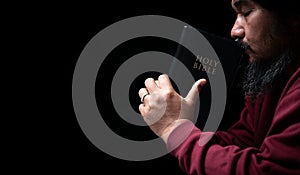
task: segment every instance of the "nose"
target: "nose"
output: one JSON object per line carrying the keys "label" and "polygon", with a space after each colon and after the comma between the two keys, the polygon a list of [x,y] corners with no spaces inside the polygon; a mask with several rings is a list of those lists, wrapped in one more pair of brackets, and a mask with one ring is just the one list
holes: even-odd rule
{"label": "nose", "polygon": [[231,30],[231,37],[235,39],[236,38],[244,38],[245,34],[245,30],[243,25],[242,20],[238,15],[236,19],[236,20]]}

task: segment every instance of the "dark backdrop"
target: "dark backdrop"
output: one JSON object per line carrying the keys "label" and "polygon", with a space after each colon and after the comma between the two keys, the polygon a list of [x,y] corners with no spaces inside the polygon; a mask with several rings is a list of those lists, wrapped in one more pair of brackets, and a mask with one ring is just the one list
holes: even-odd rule
{"label": "dark backdrop", "polygon": [[37,116],[27,128],[31,130],[30,135],[26,135],[26,141],[28,148],[20,149],[20,153],[26,153],[17,161],[27,170],[39,172],[58,172],[75,173],[79,171],[93,172],[97,174],[163,174],[160,172],[168,172],[168,174],[182,174],[176,159],[169,155],[150,161],[134,162],[126,161],[111,157],[94,146],[83,133],[78,123],[73,109],[72,98],[72,78],[77,59],[88,41],[104,28],[120,20],[130,17],[149,14],[170,16],[186,22],[200,29],[229,38],[230,31],[235,15],[232,11],[228,0],[219,0],[217,1],[199,1],[195,3],[189,3],[185,1],[175,1],[169,4],[165,4],[149,1],[141,1],[137,3],[117,2],[108,4],[103,2],[92,4],[80,2],[60,3],[39,3],[25,4],[31,8],[22,8],[22,3],[16,11],[21,12],[19,16],[15,18],[23,28],[24,46],[30,43],[32,54],[32,63],[36,69],[32,72],[39,84],[35,85],[34,92],[37,96],[34,109]]}

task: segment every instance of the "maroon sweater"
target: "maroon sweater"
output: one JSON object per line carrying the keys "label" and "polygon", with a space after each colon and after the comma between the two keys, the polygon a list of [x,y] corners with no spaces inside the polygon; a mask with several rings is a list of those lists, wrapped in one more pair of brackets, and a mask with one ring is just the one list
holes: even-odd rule
{"label": "maroon sweater", "polygon": [[[167,147],[171,152],[171,154],[178,158],[180,167],[188,174],[204,174],[208,175],[247,174],[251,175],[262,174],[282,175],[295,174],[300,175],[300,67],[282,88],[275,88],[258,97],[254,104],[249,97],[245,97],[245,106],[240,116],[240,120],[227,131],[218,131],[214,133],[204,132],[195,127],[192,122],[186,122],[175,129],[170,135],[168,139]],[[179,147],[175,148],[181,135],[181,133],[191,127],[194,127],[191,133]],[[200,146],[199,141],[200,135],[214,135],[206,145]]]}

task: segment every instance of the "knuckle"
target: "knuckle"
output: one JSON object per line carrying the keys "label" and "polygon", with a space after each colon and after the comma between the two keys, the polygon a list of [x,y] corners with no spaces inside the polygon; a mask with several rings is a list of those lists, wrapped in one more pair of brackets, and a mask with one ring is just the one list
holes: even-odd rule
{"label": "knuckle", "polygon": [[168,77],[167,74],[162,74],[157,78],[160,80],[162,80]]}
{"label": "knuckle", "polygon": [[175,95],[174,91],[173,91],[169,89],[168,88],[165,92],[165,97],[167,98],[171,98]]}
{"label": "knuckle", "polygon": [[147,78],[145,81],[145,83],[148,83],[153,81],[155,79],[151,78]]}

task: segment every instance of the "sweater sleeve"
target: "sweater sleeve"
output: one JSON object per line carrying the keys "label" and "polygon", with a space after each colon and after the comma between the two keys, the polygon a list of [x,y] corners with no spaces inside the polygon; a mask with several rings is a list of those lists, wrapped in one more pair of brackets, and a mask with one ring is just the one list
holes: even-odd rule
{"label": "sweater sleeve", "polygon": [[[168,139],[167,146],[171,154],[178,158],[180,167],[188,174],[203,174],[210,175],[214,174],[218,175],[247,174],[253,175],[260,174],[276,174],[280,175],[285,174],[300,174],[300,87],[298,86],[289,90],[279,102],[274,115],[272,124],[268,134],[265,138],[260,148],[248,146],[251,142],[251,138],[253,134],[249,112],[243,111],[241,116],[241,120],[237,123],[235,128],[229,132],[215,133],[215,138],[209,140],[207,144],[203,145],[199,144],[199,139],[201,135],[211,135],[214,133],[202,132],[191,123],[185,124],[178,127],[171,133]],[[178,138],[183,131],[188,127],[192,127],[193,129],[187,138],[175,148],[174,145],[178,145]],[[243,127],[245,131],[241,132]]]}

